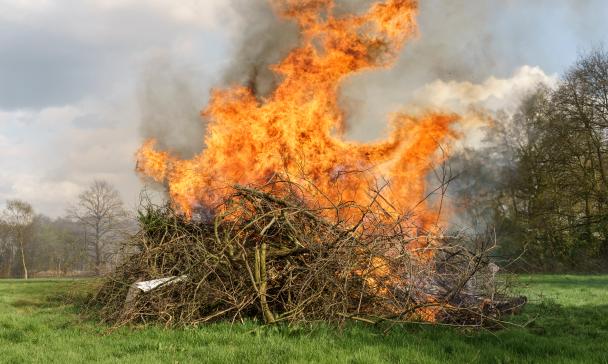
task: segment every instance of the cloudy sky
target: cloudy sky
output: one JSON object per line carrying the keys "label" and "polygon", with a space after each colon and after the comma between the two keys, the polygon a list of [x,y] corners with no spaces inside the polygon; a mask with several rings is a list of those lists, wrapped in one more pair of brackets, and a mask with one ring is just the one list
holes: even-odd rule
{"label": "cloudy sky", "polygon": [[[153,120],[156,132],[184,138],[191,145],[193,139],[201,140],[203,128],[197,123],[198,111],[204,107],[210,86],[223,85],[244,41],[251,42],[247,35],[257,20],[248,16],[248,4],[255,0],[0,0],[0,206],[11,197],[31,201],[37,211],[59,217],[83,188],[95,178],[103,178],[115,184],[130,207],[135,205],[141,184],[134,172],[134,154],[144,135],[154,133],[142,126]],[[600,0],[421,0],[420,35],[402,55],[395,69],[368,73],[347,80],[343,94],[344,105],[354,105],[351,111],[353,138],[364,139],[383,130],[385,113],[422,104],[462,109],[469,105],[479,105],[494,109],[514,107],[519,97],[540,82],[552,83],[581,53],[608,42],[608,2]]]}

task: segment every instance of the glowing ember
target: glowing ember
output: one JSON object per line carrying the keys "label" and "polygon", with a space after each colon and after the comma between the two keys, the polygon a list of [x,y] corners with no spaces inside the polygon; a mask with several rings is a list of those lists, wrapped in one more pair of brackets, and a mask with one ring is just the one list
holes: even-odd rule
{"label": "glowing ember", "polygon": [[298,22],[303,43],[272,69],[282,77],[282,82],[267,99],[260,102],[249,88],[241,87],[213,91],[210,103],[203,113],[210,121],[205,138],[206,149],[191,160],[182,160],[168,153],[155,150],[153,140],[146,142],[137,153],[138,171],[166,185],[173,201],[185,214],[190,215],[196,206],[212,206],[235,184],[262,184],[276,173],[287,175],[291,178],[310,181],[328,201],[352,201],[366,206],[371,199],[369,186],[385,180],[389,185],[383,193],[387,200],[385,208],[396,216],[411,212],[414,225],[429,230],[437,219],[437,213],[424,201],[427,188],[425,180],[435,163],[440,162],[439,144],[456,135],[450,128],[457,116],[430,114],[419,119],[399,114],[391,116],[389,137],[384,141],[368,144],[346,141],[342,134],[347,122],[338,105],[338,95],[341,82],[348,76],[367,69],[390,66],[407,41],[416,34],[417,0],[390,0],[376,3],[363,15],[333,16],[334,0],[270,0],[277,15]]}

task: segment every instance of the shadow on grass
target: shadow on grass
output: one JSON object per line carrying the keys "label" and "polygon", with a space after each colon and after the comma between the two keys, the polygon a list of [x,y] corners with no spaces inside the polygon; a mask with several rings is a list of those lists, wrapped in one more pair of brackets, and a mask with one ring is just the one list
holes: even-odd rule
{"label": "shadow on grass", "polygon": [[97,287],[98,282],[90,280],[55,280],[37,279],[34,280],[11,282],[11,285],[19,288],[10,287],[3,289],[0,294],[4,293],[9,298],[6,303],[11,307],[21,310],[29,311],[42,310],[59,310],[78,315],[81,319],[86,317],[92,311],[89,303]]}
{"label": "shadow on grass", "polygon": [[48,307],[48,303],[37,300],[27,299],[18,299],[13,301],[9,304],[13,307],[18,308],[33,308]]}

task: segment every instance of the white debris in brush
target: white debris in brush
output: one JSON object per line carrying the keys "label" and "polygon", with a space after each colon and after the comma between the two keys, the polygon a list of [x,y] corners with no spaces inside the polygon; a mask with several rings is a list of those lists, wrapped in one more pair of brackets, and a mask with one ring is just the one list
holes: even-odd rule
{"label": "white debris in brush", "polygon": [[159,287],[164,285],[176,283],[184,280],[188,277],[185,275],[180,276],[175,276],[157,279],[146,281],[136,282],[131,285],[127,294],[125,301],[125,303],[129,303],[141,292],[148,292],[153,290]]}
{"label": "white debris in brush", "polygon": [[148,292],[162,285],[176,283],[182,281],[187,278],[186,274],[181,276],[175,276],[157,279],[146,281],[138,282],[134,283],[134,287],[144,292]]}

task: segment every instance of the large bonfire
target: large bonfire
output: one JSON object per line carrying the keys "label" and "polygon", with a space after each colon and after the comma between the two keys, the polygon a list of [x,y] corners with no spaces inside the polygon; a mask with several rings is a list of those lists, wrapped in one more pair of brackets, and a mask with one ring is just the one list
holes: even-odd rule
{"label": "large bonfire", "polygon": [[[208,122],[204,151],[188,161],[156,148],[156,141],[148,140],[137,153],[137,171],[167,187],[171,204],[162,208],[148,206],[140,215],[142,230],[132,241],[130,258],[108,280],[96,297],[103,305],[104,317],[119,322],[158,320],[171,324],[257,317],[266,322],[357,319],[369,322],[388,321],[437,321],[468,325],[498,324],[503,314],[512,311],[524,301],[508,299],[496,292],[495,271],[486,256],[492,245],[479,240],[464,243],[461,237],[444,237],[439,226],[442,198],[431,198],[433,187],[426,184],[430,172],[444,161],[443,146],[459,136],[453,129],[457,115],[432,113],[416,118],[397,113],[390,117],[387,140],[367,144],[345,140],[346,118],[337,101],[341,83],[349,76],[365,70],[390,66],[416,32],[417,0],[388,0],[375,3],[363,14],[334,16],[334,0],[269,0],[277,16],[297,22],[301,31],[301,44],[272,69],[281,77],[281,82],[269,96],[262,98],[249,88],[241,86],[213,91],[210,103],[203,113]],[[153,281],[154,289],[142,289],[141,281]],[[448,178],[444,175],[437,190],[443,191]]]}

